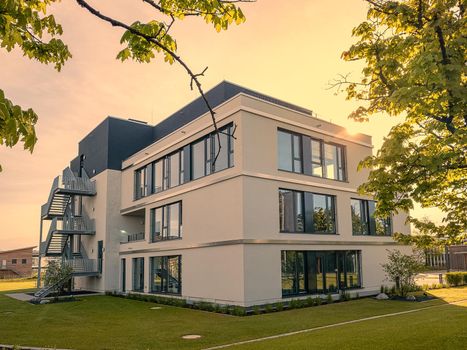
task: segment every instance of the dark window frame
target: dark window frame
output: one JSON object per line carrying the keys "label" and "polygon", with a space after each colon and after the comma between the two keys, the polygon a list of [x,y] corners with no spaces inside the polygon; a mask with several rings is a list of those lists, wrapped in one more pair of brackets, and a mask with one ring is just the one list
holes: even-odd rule
{"label": "dark window frame", "polygon": [[17,258],[13,258],[15,259],[11,259],[11,263],[12,265],[16,265],[17,263]]}
{"label": "dark window frame", "polygon": [[[325,141],[322,139],[303,134],[282,128],[277,128],[277,132],[287,133],[291,135],[295,135],[300,137],[300,142],[301,148],[300,152],[301,156],[301,167],[300,171],[297,171],[294,166],[294,150],[293,139],[292,143],[291,157],[292,161],[292,170],[284,169],[280,168],[278,161],[278,170],[281,171],[296,173],[331,180],[342,182],[348,182],[347,165],[347,149],[346,145],[341,144],[330,141]],[[327,176],[327,171],[325,163],[325,145],[330,145],[336,147],[340,150],[339,152],[342,163],[340,167],[337,157],[336,162],[337,172],[338,178],[332,178]],[[311,148],[312,141],[318,142],[320,147],[320,163],[313,162],[312,151],[312,146]],[[321,169],[322,176],[313,174],[313,165],[319,164]],[[342,178],[339,178],[339,170],[342,170]],[[278,159],[279,161],[279,150],[278,152]],[[304,148],[310,148],[307,150]]]}
{"label": "dark window frame", "polygon": [[[337,199],[335,195],[324,193],[312,192],[296,190],[281,187],[278,191],[279,195],[281,191],[289,191],[293,193],[293,203],[294,217],[296,217],[296,206],[295,193],[302,193],[302,201],[301,201],[303,217],[303,231],[293,230],[295,231],[282,230],[280,208],[281,203],[279,199],[279,232],[287,234],[309,234],[332,235],[338,235],[337,228],[337,207],[336,203]],[[315,226],[313,214],[314,214],[314,196],[324,196],[327,204],[328,197],[331,199],[333,226],[333,231],[315,231]],[[294,228],[296,228],[296,223],[294,223]]]}
{"label": "dark window frame", "polygon": [[[333,293],[337,293],[343,290],[363,289],[362,262],[362,250],[281,250],[281,289],[283,298],[288,298],[296,296],[320,294]],[[299,255],[302,255],[303,269],[303,290],[300,286],[299,276],[301,271],[296,270],[291,273],[287,271],[288,275],[292,275],[294,279],[292,285],[293,292],[287,292],[284,288],[284,257],[289,253],[295,255],[295,261],[292,265],[297,269],[298,265]],[[350,276],[348,263],[348,258],[356,255],[358,281],[349,287]],[[329,262],[333,262],[336,268],[335,285],[331,284],[328,286],[329,279],[326,275],[330,273],[327,269]],[[310,285],[310,278],[313,272],[309,267],[314,267],[316,279],[320,275],[322,289],[314,288]],[[319,265],[312,265],[312,258],[319,258]],[[334,261],[328,259],[334,254]]]}
{"label": "dark window frame", "polygon": [[[182,295],[182,255],[170,255],[168,256],[156,256],[150,257],[150,265],[149,274],[150,272],[149,278],[150,280],[149,291],[151,294],[174,295]],[[169,277],[168,264],[170,258],[178,258],[178,291],[174,293],[168,291],[168,283]],[[161,263],[162,267],[166,266],[166,273],[161,278],[161,290],[155,290],[154,285],[154,264],[156,259],[161,259]]]}
{"label": "dark window frame", "polygon": [[[175,150],[140,167],[134,171],[134,179],[133,200],[135,201],[153,194],[159,193],[166,190],[180,186],[184,184],[226,169],[234,167],[234,148],[233,133],[235,129],[233,121],[217,129],[223,134],[227,133],[227,145],[226,149],[222,148],[223,152],[226,152],[227,168],[217,169],[212,164],[212,160],[215,156],[216,132],[209,133]],[[202,175],[195,179],[193,176],[193,145],[199,142],[203,142],[204,150],[204,162],[203,166],[204,170]],[[178,176],[179,180],[177,185],[172,185],[170,180],[172,175],[172,170],[170,162],[173,155],[179,153],[179,174]],[[162,178],[160,191],[155,189],[158,181],[156,175],[156,163],[161,162],[161,168]],[[144,171],[144,190],[141,190],[141,180],[137,175]],[[147,169],[150,169],[149,174]],[[209,155],[209,162],[207,160]]]}
{"label": "dark window frame", "polygon": [[[354,236],[362,236],[385,237],[391,237],[393,234],[393,221],[391,216],[384,218],[377,218],[372,215],[370,207],[370,202],[376,207],[376,201],[367,199],[355,198],[351,197],[351,203],[350,208],[351,212],[352,234]],[[365,226],[366,231],[362,232],[356,232],[354,227],[352,215],[353,215],[353,208],[352,201],[358,201],[359,205],[360,215],[364,214],[363,215],[363,219],[365,221],[361,224]],[[377,227],[377,220],[383,222],[384,230],[385,230],[384,234],[378,234]]]}
{"label": "dark window frame", "polygon": [[[182,200],[177,201],[166,204],[156,207],[150,209],[150,243],[157,243],[163,241],[182,239],[183,235],[183,211]],[[171,210],[169,210],[170,205],[171,206],[175,204],[178,204],[179,225],[178,226],[178,236],[174,237],[170,236],[170,228]],[[161,239],[155,239],[156,210],[161,209]]]}

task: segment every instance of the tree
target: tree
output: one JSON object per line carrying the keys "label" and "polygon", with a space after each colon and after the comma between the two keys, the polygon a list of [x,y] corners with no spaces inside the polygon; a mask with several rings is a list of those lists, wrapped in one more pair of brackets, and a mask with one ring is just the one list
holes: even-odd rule
{"label": "tree", "polygon": [[382,266],[389,280],[393,281],[396,285],[397,291],[400,296],[405,296],[415,285],[415,276],[419,273],[424,270],[424,266],[421,262],[420,256],[416,255],[404,255],[398,250],[388,251],[388,263],[382,264]]}
{"label": "tree", "polygon": [[354,99],[362,103],[349,117],[357,121],[366,121],[381,114],[392,116],[401,115],[405,120],[392,128],[376,155],[366,158],[360,163],[359,168],[370,168],[369,180],[358,189],[363,193],[373,194],[378,203],[376,214],[381,218],[400,211],[408,212],[417,202],[423,207],[439,207],[444,213],[443,223],[424,222],[410,216],[407,220],[416,227],[421,234],[415,236],[396,233],[396,239],[421,246],[459,243],[467,238],[467,80],[466,60],[467,44],[466,0],[366,0],[369,4],[367,19],[354,28],[352,34],[358,41],[341,55],[345,61],[363,61],[364,66],[360,80],[354,81],[343,75],[332,84],[340,91],[345,90],[347,99]]}
{"label": "tree", "polygon": [[60,295],[63,291],[64,285],[59,283],[64,281],[65,279],[69,278],[73,270],[70,265],[62,264],[59,261],[53,260],[49,262],[44,280],[44,284],[46,287],[55,285],[55,291]]}
{"label": "tree", "polygon": [[[177,53],[177,44],[175,39],[169,32],[175,23],[187,17],[200,17],[207,23],[213,25],[216,31],[227,30],[231,24],[242,24],[246,18],[237,3],[255,1],[250,0],[143,0],[155,15],[164,18],[164,20],[154,19],[146,23],[139,21],[127,24],[103,14],[83,0],[75,0],[79,5],[98,18],[114,26],[125,30],[120,41],[126,47],[118,53],[117,58],[123,61],[130,59],[140,62],[148,63],[160,53],[168,64],[179,63],[190,77],[190,87],[198,90],[209,110],[214,128],[219,136],[213,110],[202,89],[199,77],[205,74],[207,67],[200,73],[194,73]],[[56,23],[54,15],[46,15],[48,7],[59,0],[5,0],[0,3],[0,46],[10,51],[17,46],[22,50],[25,56],[45,64],[53,63],[58,71],[71,56],[67,46],[58,38],[63,32],[60,24]],[[32,109],[23,110],[5,97],[0,89],[0,145],[4,144],[9,147],[13,147],[19,141],[23,142],[25,148],[32,152],[37,139],[34,127],[38,117]]]}
{"label": "tree", "polygon": [[[54,63],[55,68],[59,71],[67,59],[71,57],[68,47],[58,38],[62,33],[62,27],[56,23],[52,15],[46,15],[47,7],[57,0],[6,0],[0,2],[0,46],[9,52],[18,46],[25,56],[31,59],[35,59],[44,64]],[[22,141],[24,148],[32,152],[37,139],[34,127],[38,118],[35,112],[31,109],[24,110],[5,97],[4,91],[0,89],[0,145],[11,147]],[[48,40],[43,38],[49,36]]]}

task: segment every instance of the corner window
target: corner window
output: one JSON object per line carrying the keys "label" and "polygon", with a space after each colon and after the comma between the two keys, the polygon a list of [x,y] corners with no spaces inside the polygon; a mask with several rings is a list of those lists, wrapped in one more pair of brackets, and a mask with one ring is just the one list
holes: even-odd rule
{"label": "corner window", "polygon": [[151,227],[151,241],[154,242],[165,240],[176,239],[181,238],[182,234],[182,207],[181,202],[177,202],[171,204],[152,209],[151,209],[150,213]]}
{"label": "corner window", "polygon": [[283,297],[288,297],[296,295],[323,293],[334,293],[340,290],[344,290],[354,288],[361,288],[360,259],[361,251],[281,251],[282,262],[282,293]]}
{"label": "corner window", "polygon": [[181,256],[164,256],[160,257],[151,257],[151,274],[150,278],[151,284],[151,292],[158,293],[181,294]]}
{"label": "corner window", "polygon": [[320,194],[283,189],[279,189],[279,207],[280,231],[286,233],[315,233],[332,234],[336,233],[335,214],[335,196]]}
{"label": "corner window", "polygon": [[345,167],[345,147],[340,145],[325,142],[321,140],[312,139],[311,137],[294,133],[279,129],[277,134],[278,156],[278,169],[309,175],[342,181],[346,180]]}
{"label": "corner window", "polygon": [[376,201],[356,199],[351,199],[351,208],[352,230],[353,235],[361,235],[384,236],[391,236],[392,232],[391,218],[379,218],[375,217]]}

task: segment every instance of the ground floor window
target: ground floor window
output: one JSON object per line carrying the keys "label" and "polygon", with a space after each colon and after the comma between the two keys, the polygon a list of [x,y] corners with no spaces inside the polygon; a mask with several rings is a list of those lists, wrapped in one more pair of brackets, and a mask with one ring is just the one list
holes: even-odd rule
{"label": "ground floor window", "polygon": [[336,292],[339,290],[361,287],[360,251],[282,251],[282,295],[287,296],[303,294],[324,293]]}
{"label": "ground floor window", "polygon": [[144,290],[144,258],[140,257],[142,258],[133,258],[132,260],[133,264],[133,291],[143,292]]}
{"label": "ground floor window", "polygon": [[160,256],[160,257],[151,257],[151,274],[150,278],[151,282],[151,292],[158,293],[181,294],[181,256]]}

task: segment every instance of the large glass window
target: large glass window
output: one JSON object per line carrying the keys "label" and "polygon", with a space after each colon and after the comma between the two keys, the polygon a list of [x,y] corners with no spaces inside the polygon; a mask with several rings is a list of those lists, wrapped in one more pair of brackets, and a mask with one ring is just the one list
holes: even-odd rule
{"label": "large glass window", "polygon": [[151,282],[151,292],[160,293],[181,294],[181,256],[164,256],[160,257],[151,257],[151,274],[150,278]]}
{"label": "large glass window", "polygon": [[313,232],[332,233],[336,233],[335,226],[335,219],[334,198],[333,196],[317,194],[312,194],[313,204]]}
{"label": "large glass window", "polygon": [[310,145],[311,143],[311,159],[312,175],[322,177],[323,175],[322,155],[321,148],[321,142],[317,140],[312,139]]}
{"label": "large glass window", "polygon": [[155,182],[154,188],[154,192],[156,193],[161,191],[164,189],[163,184],[163,159],[159,160],[154,163],[154,184]]}
{"label": "large glass window", "polygon": [[165,240],[181,238],[182,234],[182,206],[180,201],[175,203],[171,204],[152,209],[150,213],[151,225],[151,241],[154,242]]}
{"label": "large glass window", "polygon": [[199,178],[205,176],[205,166],[206,162],[205,147],[205,138],[192,145],[191,152],[192,160],[191,164],[192,166],[192,179],[194,180]]}
{"label": "large glass window", "polygon": [[296,134],[280,130],[278,132],[278,149],[279,169],[301,173],[302,171],[302,143],[301,136]]}
{"label": "large glass window", "polygon": [[336,233],[334,196],[297,191],[285,189],[279,189],[279,204],[280,232],[293,232],[298,233],[302,232],[309,233]]}
{"label": "large glass window", "polygon": [[328,143],[321,140],[311,139],[310,137],[289,132],[282,130],[278,130],[277,136],[278,154],[278,168],[281,170],[293,171],[299,173],[343,181],[345,180],[345,155],[344,146]]}
{"label": "large glass window", "polygon": [[282,285],[283,293],[286,294],[296,295],[297,294],[306,293],[305,284],[305,273],[304,256],[301,252],[289,251],[282,251]]}
{"label": "large glass window", "polygon": [[351,199],[351,208],[352,230],[353,235],[363,235],[384,236],[388,236],[392,235],[391,218],[378,218],[375,216],[376,202],[371,200]]}
{"label": "large glass window", "polygon": [[302,294],[325,293],[331,293],[346,289],[355,288],[361,288],[360,261],[360,251],[282,251],[281,255],[282,259],[282,293],[284,297],[289,296]]}
{"label": "large glass window", "polygon": [[144,258],[140,257],[142,258],[134,258],[132,259],[133,265],[133,291],[143,292],[144,288]]}
{"label": "large glass window", "polygon": [[138,199],[143,197],[147,195],[147,191],[146,172],[146,167],[145,167],[135,171],[135,199]]}
{"label": "large glass window", "polygon": [[180,183],[180,174],[181,176],[180,168],[181,170],[180,163],[180,152],[177,152],[169,156],[170,174],[169,187],[174,187],[179,185]]}

